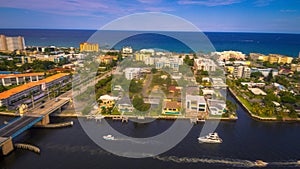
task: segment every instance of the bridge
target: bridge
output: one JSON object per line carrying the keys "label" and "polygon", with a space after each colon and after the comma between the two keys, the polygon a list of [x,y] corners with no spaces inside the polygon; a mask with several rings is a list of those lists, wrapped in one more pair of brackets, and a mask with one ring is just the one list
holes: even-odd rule
{"label": "bridge", "polygon": [[0,150],[2,150],[2,155],[6,155],[11,152],[14,148],[13,143],[13,139],[34,125],[46,125],[50,122],[49,117],[50,114],[58,110],[59,110],[65,105],[70,102],[70,99],[71,91],[65,93],[58,98],[47,101],[46,103],[38,107],[36,107],[28,111],[27,113],[20,117],[18,117],[6,125],[1,128],[0,129]]}
{"label": "bridge", "polygon": [[70,102],[72,97],[72,94],[75,96],[82,93],[82,91],[86,90],[89,86],[94,85],[100,80],[101,80],[107,77],[113,73],[114,73],[114,70],[107,72],[99,77],[97,77],[90,82],[86,85],[81,85],[80,87],[81,91],[73,91],[73,94],[72,90],[68,91],[57,98],[50,100],[49,100],[44,104],[34,108],[28,111],[27,113],[20,117],[18,117],[0,129],[0,151],[1,149],[3,155],[7,155],[8,154],[12,151],[14,150],[13,141],[13,139],[34,125],[46,125],[50,123],[50,120],[49,115],[54,112],[58,110],[61,110],[62,107]]}

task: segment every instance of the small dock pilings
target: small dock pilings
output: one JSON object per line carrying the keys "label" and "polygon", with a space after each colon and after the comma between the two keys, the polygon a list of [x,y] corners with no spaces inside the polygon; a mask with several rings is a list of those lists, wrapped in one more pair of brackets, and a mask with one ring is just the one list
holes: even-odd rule
{"label": "small dock pilings", "polygon": [[33,127],[44,128],[60,128],[73,126],[74,122],[73,124],[73,121],[69,121],[71,122],[56,123],[54,124],[40,125],[36,125]]}
{"label": "small dock pilings", "polygon": [[40,153],[40,149],[38,147],[28,144],[18,143],[13,145],[15,146],[13,147],[20,149],[28,150],[36,153]]}

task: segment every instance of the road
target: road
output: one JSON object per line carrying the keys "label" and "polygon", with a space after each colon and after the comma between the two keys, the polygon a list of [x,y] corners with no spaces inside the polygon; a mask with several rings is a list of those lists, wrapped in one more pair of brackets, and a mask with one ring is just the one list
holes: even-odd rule
{"label": "road", "polygon": [[37,119],[39,117],[25,116],[17,120],[0,129],[0,137],[10,137],[17,132],[31,123]]}
{"label": "road", "polygon": [[73,90],[73,96],[76,96],[80,94],[85,91],[88,87],[95,85],[99,81],[108,77],[113,74],[114,74],[115,71],[113,70],[108,72],[107,72],[99,77],[97,77],[93,80],[92,78],[90,81],[87,85],[81,84],[79,89],[81,90]]}

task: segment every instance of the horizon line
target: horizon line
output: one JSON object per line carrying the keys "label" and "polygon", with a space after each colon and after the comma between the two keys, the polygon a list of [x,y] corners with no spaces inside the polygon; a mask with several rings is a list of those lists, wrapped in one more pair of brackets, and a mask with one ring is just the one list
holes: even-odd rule
{"label": "horizon line", "polygon": [[[208,33],[249,33],[266,34],[300,34],[300,32],[276,32],[272,31],[268,32],[258,31],[210,31],[206,30],[204,31],[200,31],[198,32]],[[10,30],[8,29],[21,30],[74,30],[91,31],[100,31],[97,29],[86,29],[68,28],[0,28],[0,30],[4,30],[5,29]],[[171,31],[161,30],[163,31],[155,30],[154,31],[152,30],[101,30],[104,31],[129,31],[146,32],[152,31],[154,32],[196,32],[198,31],[183,31],[185,30],[179,31],[175,31],[169,30]]]}

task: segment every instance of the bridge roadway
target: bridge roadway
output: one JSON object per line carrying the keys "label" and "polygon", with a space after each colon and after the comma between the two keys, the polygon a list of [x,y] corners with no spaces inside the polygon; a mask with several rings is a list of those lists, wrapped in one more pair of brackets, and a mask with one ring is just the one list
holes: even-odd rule
{"label": "bridge roadway", "polygon": [[60,108],[64,105],[69,102],[69,98],[68,98],[71,94],[73,92],[69,91],[58,97],[61,98],[57,100],[53,99],[48,101],[44,104],[38,107],[29,110],[29,112],[20,117],[14,121],[8,124],[0,129],[0,148],[2,144],[2,143],[9,139],[10,138],[14,138],[26,130],[30,128],[35,124],[39,122],[46,116],[52,113]]}

